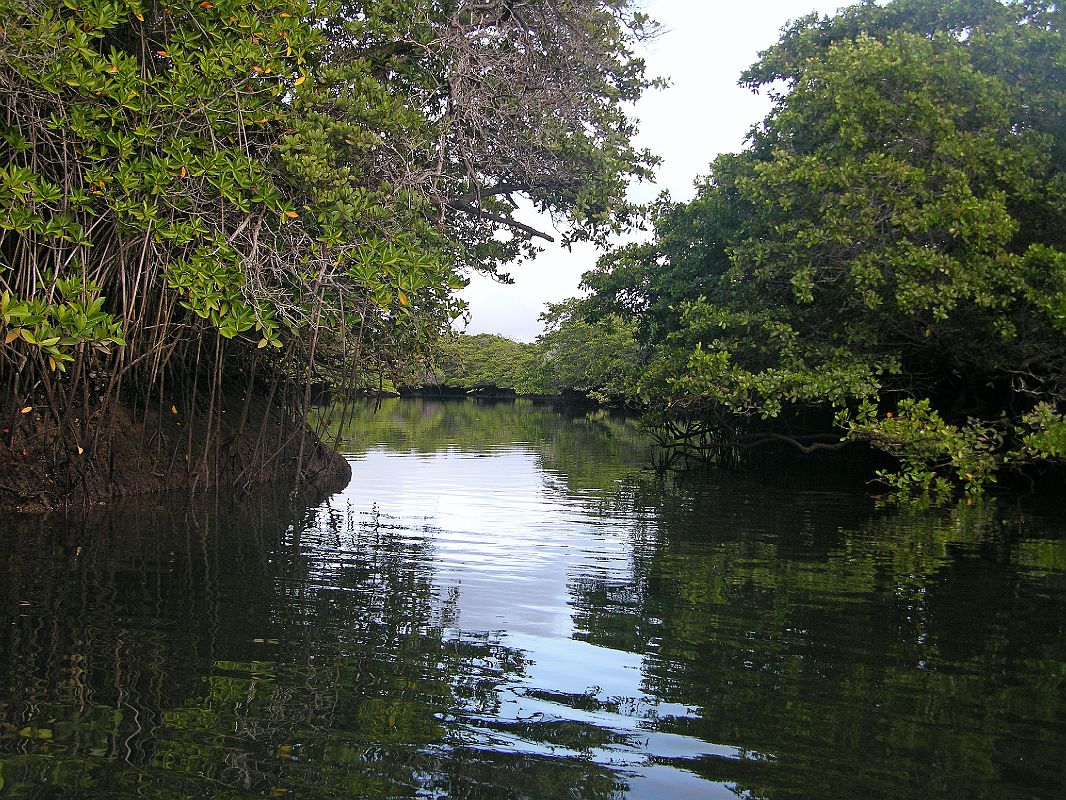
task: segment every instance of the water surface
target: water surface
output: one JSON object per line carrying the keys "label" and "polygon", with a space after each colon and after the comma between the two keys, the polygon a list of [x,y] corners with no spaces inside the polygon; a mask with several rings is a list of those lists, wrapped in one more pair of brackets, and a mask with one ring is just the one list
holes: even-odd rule
{"label": "water surface", "polygon": [[29,518],[0,522],[0,797],[7,798],[777,798],[1062,798],[1066,791],[1066,530],[1063,515],[1003,501],[926,514],[878,511],[867,496],[811,474],[784,480],[714,474],[678,480],[649,472],[645,444],[631,424],[601,416],[570,415],[534,405],[400,400],[322,414],[354,464],[352,485],[315,508],[292,506],[279,490],[233,502],[158,501],[78,518]]}

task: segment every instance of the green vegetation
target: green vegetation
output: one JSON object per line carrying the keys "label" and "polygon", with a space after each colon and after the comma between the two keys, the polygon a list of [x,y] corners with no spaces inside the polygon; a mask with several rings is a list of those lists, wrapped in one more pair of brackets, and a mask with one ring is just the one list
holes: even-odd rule
{"label": "green vegetation", "polygon": [[435,365],[436,369],[433,379],[440,386],[466,389],[489,388],[512,390],[522,394],[538,393],[540,387],[536,381],[535,373],[539,362],[536,346],[491,334],[460,335],[443,344],[441,354]]}
{"label": "green vegetation", "polygon": [[551,306],[541,318],[545,324],[545,331],[537,340],[539,360],[537,378],[542,389],[549,392],[578,391],[602,402],[618,401],[626,396],[628,388],[639,374],[640,356],[632,322],[617,315],[609,315],[593,321],[584,320],[578,312],[578,305],[571,301]]}
{"label": "green vegetation", "polygon": [[[163,461],[186,464],[190,481],[217,481],[220,446],[250,436],[256,443],[245,476],[293,460],[260,446],[260,420],[276,414],[295,432],[320,368],[347,376],[352,385],[420,359],[463,310],[451,293],[463,284],[463,269],[487,270],[532,252],[541,233],[514,217],[516,194],[557,215],[567,240],[598,240],[627,224],[630,209],[617,201],[629,179],[646,175],[652,158],[629,143],[634,129],[622,109],[650,84],[629,47],[649,24],[623,0],[581,0],[563,5],[537,0],[509,4],[274,0],[0,0],[0,86],[6,103],[0,130],[0,417],[10,453],[29,448],[51,467],[59,488],[72,488],[116,460],[111,436],[127,422],[120,407],[146,426],[141,441],[163,441],[168,408],[190,432],[183,448],[168,447]],[[266,403],[261,419],[249,419],[247,395]],[[302,435],[292,457],[300,464],[305,452]]]}
{"label": "green vegetation", "polygon": [[433,373],[426,382],[445,387],[472,389],[487,387],[512,390],[520,394],[542,394],[553,395],[576,392],[605,405],[624,402],[630,385],[639,375],[640,354],[631,323],[614,315],[590,322],[582,317],[577,302],[568,302],[552,306],[541,316],[546,328],[534,343],[524,343],[491,334],[461,335],[444,342]]}
{"label": "green vegetation", "polygon": [[879,474],[893,489],[945,498],[956,490],[978,494],[1003,470],[1066,459],[1066,94],[1066,56],[1061,7],[1048,2],[898,0],[887,5],[860,3],[831,18],[806,17],[793,24],[743,77],[745,85],[770,92],[775,108],[752,133],[746,151],[717,157],[692,202],[655,205],[655,240],[616,249],[584,278],[592,293],[581,309],[591,320],[614,314],[634,326],[649,363],[628,390],[657,411],[665,428],[711,455],[743,453],[770,443],[789,443],[808,453],[862,441],[898,459],[900,469]]}

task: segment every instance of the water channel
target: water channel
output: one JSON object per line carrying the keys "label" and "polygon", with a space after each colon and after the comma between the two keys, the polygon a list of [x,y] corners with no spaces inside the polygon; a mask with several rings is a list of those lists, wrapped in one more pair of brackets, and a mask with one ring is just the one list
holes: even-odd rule
{"label": "water channel", "polygon": [[241,500],[159,498],[82,515],[0,519],[0,798],[681,798],[1061,798],[1066,795],[1066,511],[1023,500],[984,502],[936,513],[878,509],[865,492],[813,474],[662,476],[649,469],[647,445],[630,422],[601,415],[567,413],[525,402],[393,400],[321,412],[354,465],[351,485],[315,507],[294,507],[277,491]]}

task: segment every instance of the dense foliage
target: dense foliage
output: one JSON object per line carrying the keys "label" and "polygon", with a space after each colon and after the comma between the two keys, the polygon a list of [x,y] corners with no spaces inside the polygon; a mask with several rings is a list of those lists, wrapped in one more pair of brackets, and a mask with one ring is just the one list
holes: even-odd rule
{"label": "dense foliage", "polygon": [[617,249],[586,277],[592,310],[631,318],[654,359],[635,389],[680,430],[724,451],[787,441],[807,451],[862,440],[898,458],[901,469],[881,476],[896,488],[946,494],[954,483],[976,493],[1002,468],[1066,458],[1066,162],[1066,55],[1061,8],[1046,2],[897,0],[884,6],[865,2],[830,18],[806,17],[793,24],[742,78],[747,85],[770,92],[775,108],[752,133],[746,151],[718,157],[690,203],[658,203],[655,241]]}
{"label": "dense foliage", "polygon": [[538,356],[537,380],[544,392],[558,393],[570,390],[584,394],[602,403],[617,402],[626,398],[627,388],[640,374],[640,357],[632,323],[614,314],[594,321],[583,320],[578,302],[569,301],[549,306],[541,317],[545,331],[537,338]]}
{"label": "dense foliage", "polygon": [[513,390],[521,394],[549,394],[578,393],[606,405],[625,400],[630,385],[639,375],[639,352],[632,325],[616,316],[590,322],[581,317],[578,303],[570,301],[550,307],[541,318],[545,325],[544,332],[532,343],[525,343],[490,334],[460,335],[442,345],[442,352],[427,382],[444,386],[471,389],[491,388]]}
{"label": "dense foliage", "polygon": [[648,23],[623,0],[492,2],[244,0],[0,0],[0,87],[6,102],[0,125],[0,366],[7,445],[25,447],[45,428],[54,432],[51,458],[58,463],[104,462],[114,407],[133,403],[183,415],[199,410],[205,455],[214,448],[227,383],[238,382],[299,419],[321,360],[360,381],[366,373],[414,357],[449,328],[462,306],[452,295],[467,268],[490,269],[531,249],[539,232],[514,217],[517,194],[556,214],[568,239],[595,239],[624,224],[629,210],[617,201],[628,178],[645,175],[652,158],[631,145],[632,126],[622,109],[649,84],[629,47]]}
{"label": "dense foliage", "polygon": [[535,376],[537,361],[536,349],[534,345],[491,334],[459,335],[444,344],[435,364],[435,369],[426,382],[442,386],[466,389],[511,390],[525,394],[537,391]]}

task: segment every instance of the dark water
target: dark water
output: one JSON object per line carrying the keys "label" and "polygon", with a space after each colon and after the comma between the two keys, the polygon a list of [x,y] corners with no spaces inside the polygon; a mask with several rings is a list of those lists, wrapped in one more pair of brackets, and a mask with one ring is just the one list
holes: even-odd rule
{"label": "dark water", "polygon": [[812,475],[785,482],[724,477],[668,481],[642,470],[646,453],[634,429],[614,420],[568,417],[534,406],[392,401],[376,413],[361,407],[342,431],[356,476],[348,489],[317,508],[292,508],[278,492],[233,504],[162,502],[80,518],[0,521],[0,798],[719,798],[1061,798],[1066,796],[1066,539],[1063,513],[999,502],[928,515],[877,511],[861,492],[829,490]]}

